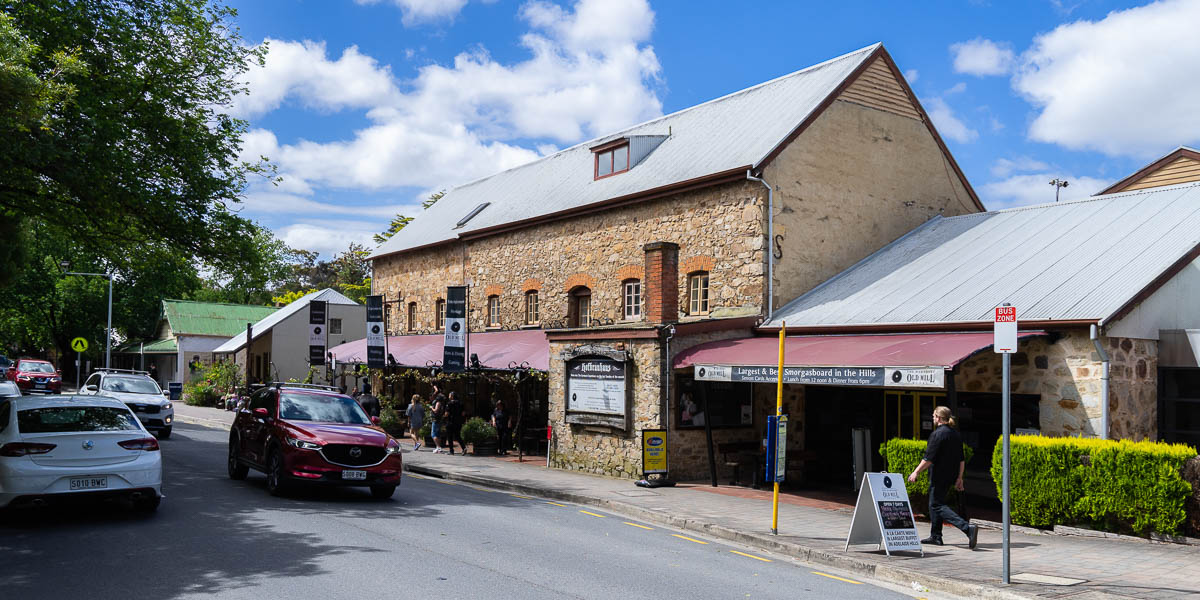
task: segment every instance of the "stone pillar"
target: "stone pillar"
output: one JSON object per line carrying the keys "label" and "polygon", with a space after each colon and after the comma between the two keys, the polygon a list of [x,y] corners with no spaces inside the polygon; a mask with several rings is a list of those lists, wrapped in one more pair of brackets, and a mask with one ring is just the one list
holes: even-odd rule
{"label": "stone pillar", "polygon": [[679,245],[669,242],[653,242],[644,245],[645,259],[645,281],[644,288],[647,323],[656,324],[678,321],[678,257]]}

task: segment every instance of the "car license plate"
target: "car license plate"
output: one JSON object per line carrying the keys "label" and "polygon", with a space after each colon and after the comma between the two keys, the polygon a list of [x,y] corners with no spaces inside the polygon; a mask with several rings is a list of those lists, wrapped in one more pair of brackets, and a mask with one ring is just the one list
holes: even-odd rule
{"label": "car license plate", "polygon": [[107,488],[107,477],[88,477],[86,478],[74,478],[70,479],[70,491],[93,489],[102,489]]}
{"label": "car license plate", "polygon": [[360,470],[343,470],[342,475],[344,480],[366,480],[366,471]]}

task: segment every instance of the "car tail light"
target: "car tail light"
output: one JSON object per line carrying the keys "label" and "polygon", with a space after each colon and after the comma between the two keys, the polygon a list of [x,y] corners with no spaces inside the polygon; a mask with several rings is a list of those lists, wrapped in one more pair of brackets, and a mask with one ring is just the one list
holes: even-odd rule
{"label": "car tail light", "polygon": [[117,443],[122,447],[126,449],[133,450],[156,451],[160,450],[159,445],[156,439],[152,437],[142,438],[122,441]]}
{"label": "car tail light", "polygon": [[35,455],[48,453],[56,447],[56,444],[33,443],[16,442],[6,444],[0,448],[0,456],[15,457],[30,455]]}

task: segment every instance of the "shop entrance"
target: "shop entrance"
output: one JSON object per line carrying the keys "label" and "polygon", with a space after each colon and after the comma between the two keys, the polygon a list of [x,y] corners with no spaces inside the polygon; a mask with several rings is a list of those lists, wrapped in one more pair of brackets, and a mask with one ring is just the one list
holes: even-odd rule
{"label": "shop entrance", "polygon": [[881,442],[894,438],[917,439],[926,439],[933,429],[931,414],[936,406],[945,404],[945,393],[939,392],[909,391],[888,391],[884,393],[883,417],[882,422],[883,426]]}

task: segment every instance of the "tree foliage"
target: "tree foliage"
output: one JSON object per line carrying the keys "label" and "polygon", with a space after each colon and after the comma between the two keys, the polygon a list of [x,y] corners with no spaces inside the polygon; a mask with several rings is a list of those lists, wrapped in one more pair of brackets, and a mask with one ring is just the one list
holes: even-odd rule
{"label": "tree foliage", "polygon": [[[415,218],[397,214],[390,223],[388,229],[380,233],[374,235],[373,238],[376,244],[381,244],[385,242],[395,234],[409,224]],[[427,209],[434,204],[444,196],[446,192],[443,190],[430,195],[426,200],[422,201],[422,209]]]}
{"label": "tree foliage", "polygon": [[[232,21],[236,11],[217,2],[202,0],[44,0],[0,3],[0,135],[0,208],[6,218],[16,214],[50,229],[69,233],[72,241],[98,259],[113,261],[149,246],[175,249],[190,259],[231,266],[247,251],[246,221],[228,208],[240,200],[248,175],[269,173],[264,160],[246,164],[239,159],[246,123],[225,114],[235,96],[246,91],[236,78],[263,57],[263,49],[245,45]],[[11,269],[27,263],[0,261]]]}

